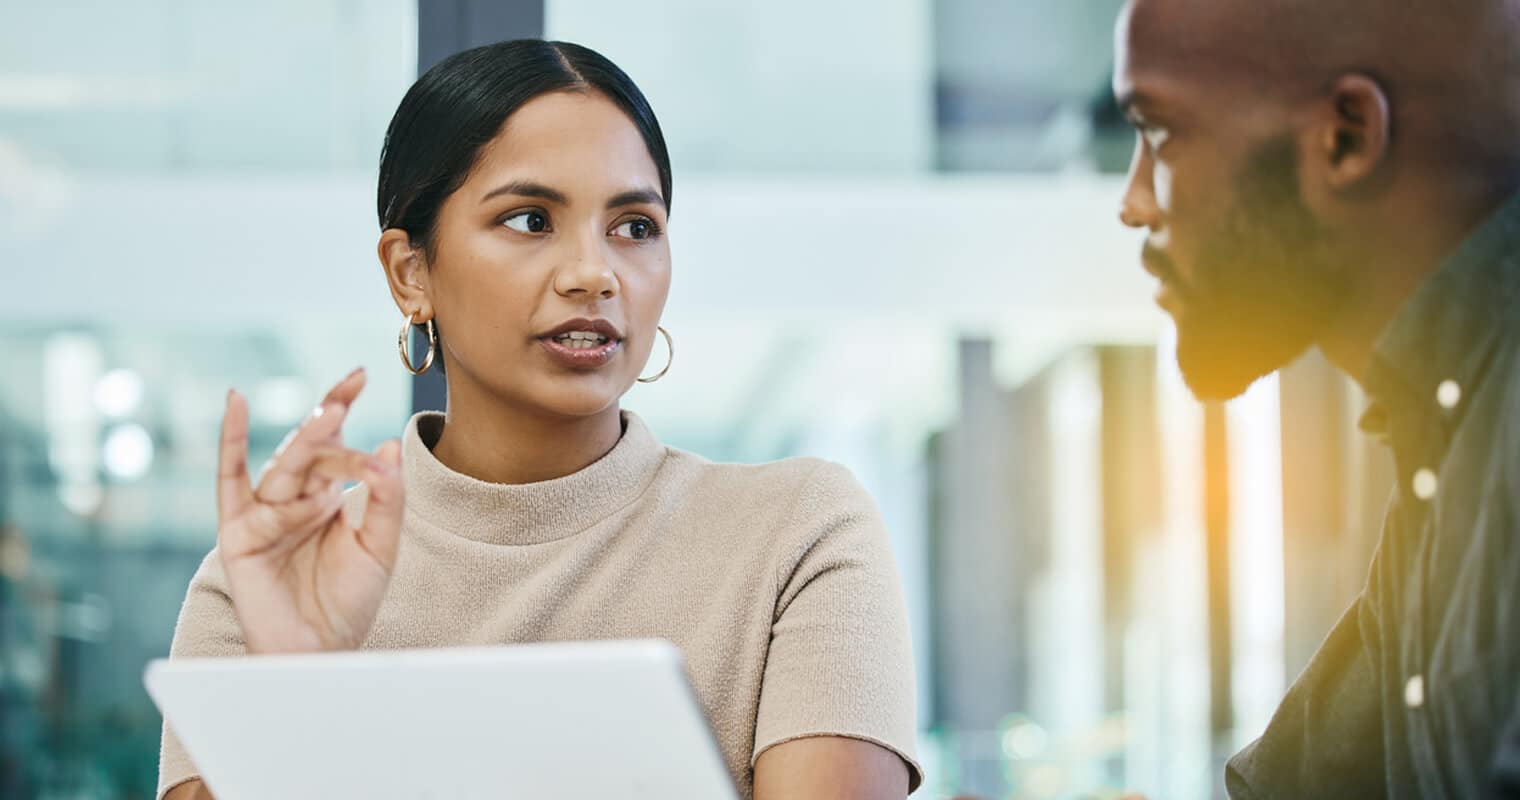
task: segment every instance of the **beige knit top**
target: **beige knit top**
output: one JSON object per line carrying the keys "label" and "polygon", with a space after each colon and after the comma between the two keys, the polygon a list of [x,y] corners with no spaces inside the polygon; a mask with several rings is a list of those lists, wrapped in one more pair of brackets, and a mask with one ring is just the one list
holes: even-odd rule
{"label": "beige knit top", "polygon": [[[753,761],[770,746],[803,737],[830,734],[872,741],[896,752],[908,763],[914,789],[923,779],[914,757],[915,725],[913,660],[900,584],[882,520],[872,501],[844,467],[813,459],[793,459],[757,466],[718,464],[660,444],[637,416],[624,412],[625,434],[611,452],[584,470],[560,479],[528,485],[489,484],[449,470],[431,454],[445,420],[441,414],[419,414],[405,427],[401,464],[406,494],[400,553],[391,583],[364,649],[383,649],[627,638],[664,638],[683,650],[692,682],[742,797],[751,796]],[[172,645],[172,657],[237,656],[245,649],[216,550],[211,551],[189,587]],[[159,795],[197,774],[179,743],[166,727],[162,744]]]}

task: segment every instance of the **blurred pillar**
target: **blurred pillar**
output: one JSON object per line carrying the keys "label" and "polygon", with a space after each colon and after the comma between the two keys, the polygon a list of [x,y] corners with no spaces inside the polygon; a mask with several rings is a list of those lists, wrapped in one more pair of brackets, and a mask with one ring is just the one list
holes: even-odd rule
{"label": "blurred pillar", "polygon": [[[453,53],[474,47],[510,39],[543,37],[546,0],[417,0],[417,59],[419,75]],[[444,409],[446,404],[446,386],[442,371],[436,368],[414,378],[412,388],[412,412]]]}
{"label": "blurred pillar", "polygon": [[1018,536],[1010,523],[1017,479],[1013,476],[1010,453],[1030,444],[1011,440],[1005,396],[994,380],[992,342],[972,339],[960,344],[959,414],[955,427],[937,440],[933,509],[936,516],[931,543],[936,724],[956,734],[962,743],[961,788],[973,791],[998,794],[1005,786],[996,734],[1004,717],[1023,707],[1022,618],[1021,593],[1028,572]]}
{"label": "blurred pillar", "polygon": [[1213,764],[1221,764],[1232,753],[1234,728],[1231,581],[1230,459],[1227,416],[1223,404],[1211,403],[1204,407],[1204,511],[1206,546],[1210,682],[1210,729],[1214,749]]}
{"label": "blurred pillar", "polygon": [[1315,351],[1283,371],[1280,383],[1284,521],[1284,674],[1295,679],[1336,621],[1363,587],[1381,524],[1382,514],[1393,485],[1391,458],[1384,446],[1359,431],[1356,423],[1366,402],[1354,384]]}
{"label": "blurred pillar", "polygon": [[1105,662],[1104,711],[1115,715],[1127,710],[1124,688],[1126,669],[1124,660],[1125,640],[1135,612],[1134,579],[1136,555],[1144,544],[1157,537],[1161,521],[1161,447],[1156,399],[1156,364],[1154,348],[1109,346],[1098,349],[1102,398],[1102,470],[1103,494]]}
{"label": "blurred pillar", "polygon": [[451,54],[467,49],[510,39],[543,37],[544,33],[546,0],[418,0],[418,69],[420,74]]}
{"label": "blurred pillar", "polygon": [[[1050,763],[1043,760],[1075,742],[1086,742],[1083,757],[1060,765],[1070,786],[1091,788],[1123,782],[1125,745],[1110,735],[1126,710],[1126,645],[1135,616],[1136,553],[1158,536],[1161,523],[1161,460],[1153,348],[1092,346],[1067,353],[1013,391],[1002,391],[994,381],[992,345],[984,341],[965,341],[960,347],[960,411],[955,427],[935,440],[932,552],[936,721],[957,745],[958,789],[999,797]],[[1048,735],[1053,750],[1017,755],[997,733],[1028,720]]]}

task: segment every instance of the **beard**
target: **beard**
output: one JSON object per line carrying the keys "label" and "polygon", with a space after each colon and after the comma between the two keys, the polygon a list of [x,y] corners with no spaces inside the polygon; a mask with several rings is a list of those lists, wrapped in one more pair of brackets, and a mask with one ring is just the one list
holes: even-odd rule
{"label": "beard", "polygon": [[1274,140],[1253,153],[1235,182],[1235,197],[1220,226],[1202,233],[1194,281],[1178,287],[1184,308],[1177,320],[1177,359],[1186,384],[1199,400],[1230,400],[1245,392],[1254,382],[1291,363],[1314,344],[1349,290],[1346,272],[1330,254],[1327,234],[1303,202],[1298,185],[1295,150],[1291,139]]}

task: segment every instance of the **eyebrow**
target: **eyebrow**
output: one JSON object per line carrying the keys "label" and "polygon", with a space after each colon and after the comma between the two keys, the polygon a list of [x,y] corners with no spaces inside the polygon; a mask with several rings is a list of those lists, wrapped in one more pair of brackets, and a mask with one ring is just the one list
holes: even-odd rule
{"label": "eyebrow", "polygon": [[650,189],[637,189],[622,192],[609,199],[605,207],[609,210],[624,206],[644,204],[657,205],[664,205],[664,198],[660,193]]}
{"label": "eyebrow", "polygon": [[543,199],[561,205],[568,205],[568,199],[562,192],[542,184],[530,181],[514,181],[495,188],[483,196],[480,202],[486,202],[501,195],[511,195]]}
{"label": "eyebrow", "polygon": [[[568,205],[569,201],[564,193],[543,184],[531,181],[513,181],[495,188],[484,195],[480,202],[484,203],[499,196],[510,195],[543,199],[559,205]],[[663,195],[651,189],[630,189],[619,193],[608,200],[605,207],[609,209],[632,205],[646,204],[663,205],[664,201]]]}

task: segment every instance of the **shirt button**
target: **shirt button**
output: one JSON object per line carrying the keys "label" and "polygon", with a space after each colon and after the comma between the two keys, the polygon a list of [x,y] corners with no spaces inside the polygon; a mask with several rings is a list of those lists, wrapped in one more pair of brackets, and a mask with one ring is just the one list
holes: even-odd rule
{"label": "shirt button", "polygon": [[1423,468],[1416,471],[1413,477],[1412,486],[1415,496],[1423,501],[1428,501],[1435,497],[1438,487],[1438,480],[1436,474],[1428,468]]}
{"label": "shirt button", "polygon": [[1404,699],[1407,707],[1411,709],[1418,709],[1422,707],[1425,699],[1423,676],[1416,675],[1409,678],[1404,687]]}
{"label": "shirt button", "polygon": [[1462,400],[1462,388],[1455,380],[1445,380],[1439,386],[1437,392],[1437,400],[1440,407],[1448,411],[1456,408]]}

